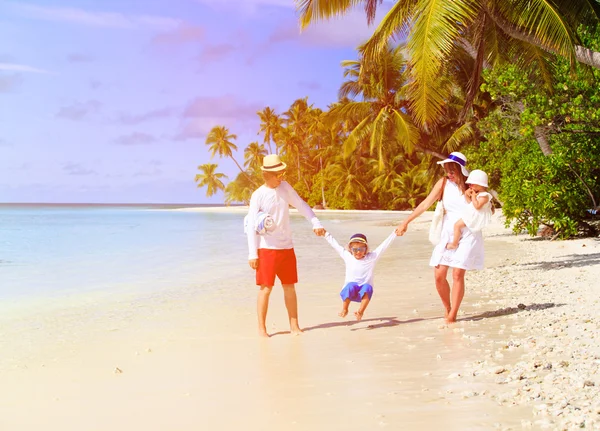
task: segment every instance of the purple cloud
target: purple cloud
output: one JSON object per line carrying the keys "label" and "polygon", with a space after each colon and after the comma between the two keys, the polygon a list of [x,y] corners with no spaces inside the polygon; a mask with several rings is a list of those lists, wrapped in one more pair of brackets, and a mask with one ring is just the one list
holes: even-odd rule
{"label": "purple cloud", "polygon": [[74,121],[78,121],[83,120],[99,111],[101,106],[100,102],[93,100],[88,102],[80,103],[76,103],[70,106],[62,107],[56,115],[57,117],[62,118],[69,119]]}
{"label": "purple cloud", "polygon": [[121,124],[126,125],[134,125],[142,123],[146,121],[154,120],[171,117],[176,113],[176,109],[168,107],[165,108],[157,109],[141,114],[135,115],[136,114],[120,113],[116,121]]}
{"label": "purple cloud", "polygon": [[158,46],[165,46],[180,45],[190,43],[197,43],[203,40],[206,32],[204,27],[195,25],[185,24],[181,23],[178,27],[171,31],[157,35],[152,41],[152,44]]}
{"label": "purple cloud", "polygon": [[299,87],[303,89],[312,90],[317,91],[315,90],[320,90],[322,87],[320,83],[313,81],[300,81],[298,84]]}
{"label": "purple cloud", "polygon": [[80,163],[67,162],[63,164],[63,170],[69,175],[84,176],[97,174],[95,171],[84,167]]}
{"label": "purple cloud", "polygon": [[134,132],[134,133],[127,135],[122,136],[114,140],[117,145],[130,146],[147,145],[156,142],[157,139],[153,136],[142,132]]}
{"label": "purple cloud", "polygon": [[17,88],[21,84],[22,80],[22,76],[19,74],[8,74],[4,75],[0,75],[0,93],[6,93],[11,92]]}
{"label": "purple cloud", "polygon": [[211,128],[217,125],[227,125],[234,124],[238,126],[243,126],[258,118],[256,113],[264,107],[259,103],[251,103],[240,100],[230,94],[218,97],[198,97],[190,102],[183,111],[183,125],[181,130],[175,139],[182,140],[205,137]]}
{"label": "purple cloud", "polygon": [[227,43],[220,43],[222,44],[209,45],[205,46],[198,58],[199,62],[204,65],[210,63],[217,62],[223,59],[233,52],[235,52],[237,48],[233,44]]}
{"label": "purple cloud", "polygon": [[73,53],[75,54],[70,54],[67,58],[68,61],[72,63],[88,63],[93,61],[93,58],[85,54],[81,54]]}

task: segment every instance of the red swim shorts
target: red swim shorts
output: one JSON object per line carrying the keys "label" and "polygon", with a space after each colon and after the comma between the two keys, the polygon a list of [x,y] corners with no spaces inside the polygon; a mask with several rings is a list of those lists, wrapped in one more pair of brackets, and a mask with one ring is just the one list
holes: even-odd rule
{"label": "red swim shorts", "polygon": [[298,282],[297,265],[294,249],[258,249],[258,268],[256,272],[256,284],[260,286],[274,286],[276,275],[283,284],[294,284]]}

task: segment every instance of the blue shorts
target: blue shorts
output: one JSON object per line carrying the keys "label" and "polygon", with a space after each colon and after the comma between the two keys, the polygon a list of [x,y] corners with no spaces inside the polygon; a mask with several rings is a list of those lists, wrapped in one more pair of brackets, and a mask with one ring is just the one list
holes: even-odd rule
{"label": "blue shorts", "polygon": [[343,301],[349,299],[354,302],[360,302],[365,294],[371,299],[373,292],[372,286],[368,284],[360,285],[354,282],[352,282],[345,285],[340,293],[340,295]]}

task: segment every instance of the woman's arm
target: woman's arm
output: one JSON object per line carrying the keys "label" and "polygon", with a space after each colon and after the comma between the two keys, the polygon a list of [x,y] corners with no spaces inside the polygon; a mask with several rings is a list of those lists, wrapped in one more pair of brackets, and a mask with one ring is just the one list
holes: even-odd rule
{"label": "woman's arm", "polygon": [[406,231],[409,223],[411,222],[432,206],[434,202],[436,202],[442,196],[443,178],[435,184],[433,188],[429,194],[413,211],[407,218],[400,223],[396,229],[396,235],[403,235]]}

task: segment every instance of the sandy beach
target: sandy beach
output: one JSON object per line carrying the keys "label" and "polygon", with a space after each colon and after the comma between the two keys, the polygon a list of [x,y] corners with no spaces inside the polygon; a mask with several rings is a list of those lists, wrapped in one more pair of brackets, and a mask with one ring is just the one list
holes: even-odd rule
{"label": "sandy beach", "polygon": [[[426,239],[429,213],[412,223],[405,237],[397,238],[377,266],[373,300],[362,322],[337,317],[344,265],[322,238],[315,238],[309,228],[294,235],[300,275],[298,294],[302,336],[290,336],[280,287],[273,290],[267,323],[272,338],[257,338],[255,308],[256,290],[250,268],[246,279],[224,276],[212,294],[196,301],[160,295],[141,302],[131,297],[92,297],[87,303],[4,314],[0,319],[0,377],[4,389],[0,395],[0,429],[5,430],[227,430],[361,430],[384,429],[401,430],[577,429],[600,429],[600,368],[599,317],[600,243],[597,238],[558,242],[516,236],[504,227],[500,213],[485,234],[486,270],[467,273],[465,298],[456,325],[443,324],[443,312],[428,264],[431,248]],[[404,213],[362,213],[360,219],[337,224],[334,216],[324,218],[324,226],[340,240],[359,230],[366,232],[374,246],[386,237]],[[232,265],[246,265],[245,256],[235,256]],[[226,292],[234,288],[247,293],[234,297]]]}

